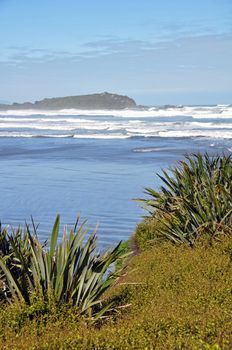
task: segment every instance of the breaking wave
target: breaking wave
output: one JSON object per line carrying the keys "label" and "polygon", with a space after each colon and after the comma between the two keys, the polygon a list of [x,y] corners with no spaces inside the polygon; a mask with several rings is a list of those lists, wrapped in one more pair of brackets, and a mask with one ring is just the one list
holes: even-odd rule
{"label": "breaking wave", "polygon": [[232,139],[232,105],[218,105],[216,106],[154,107],[145,109],[129,110],[119,110],[115,111],[109,110],[64,110],[54,111],[16,110],[0,111],[0,137],[59,137],[64,138],[68,137],[79,138],[110,139],[123,139],[137,137],[151,138],[156,137],[190,138],[200,137],[213,138]]}
{"label": "breaking wave", "polygon": [[106,116],[127,117],[131,118],[138,117],[144,117],[177,116],[191,116],[194,118],[221,118],[219,117],[227,118],[231,118],[232,112],[232,105],[217,105],[213,106],[165,106],[161,107],[141,108],[135,109],[113,110],[85,110],[71,109],[49,110],[35,110],[31,109],[23,110],[12,110],[0,111],[1,116],[66,116]]}

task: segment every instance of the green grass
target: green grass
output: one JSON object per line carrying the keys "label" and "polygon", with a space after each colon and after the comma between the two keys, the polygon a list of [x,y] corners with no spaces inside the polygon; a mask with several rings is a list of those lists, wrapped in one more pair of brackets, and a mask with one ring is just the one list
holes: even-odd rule
{"label": "green grass", "polygon": [[166,349],[209,349],[213,350],[224,349],[232,349],[232,263],[231,259],[232,241],[228,238],[219,243],[214,243],[210,246],[200,241],[194,249],[183,246],[176,246],[169,243],[151,248],[132,258],[129,265],[127,276],[122,279],[116,288],[112,289],[108,296],[117,301],[118,306],[123,305],[128,307],[119,308],[107,322],[93,326],[86,324],[84,319],[80,319],[70,310],[43,317],[30,319],[25,308],[19,305],[14,305],[1,309],[0,316],[0,349],[7,349]]}

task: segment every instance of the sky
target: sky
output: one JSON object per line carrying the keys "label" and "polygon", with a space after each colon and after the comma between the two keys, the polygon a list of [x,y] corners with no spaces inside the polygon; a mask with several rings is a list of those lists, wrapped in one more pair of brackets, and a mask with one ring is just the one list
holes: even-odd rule
{"label": "sky", "polygon": [[232,0],[119,0],[115,1],[105,0],[32,0],[0,0],[0,100],[12,102],[34,101],[47,97],[51,97],[86,94],[105,91],[128,95],[134,98],[138,104],[154,105],[169,104],[203,104],[232,103]]}

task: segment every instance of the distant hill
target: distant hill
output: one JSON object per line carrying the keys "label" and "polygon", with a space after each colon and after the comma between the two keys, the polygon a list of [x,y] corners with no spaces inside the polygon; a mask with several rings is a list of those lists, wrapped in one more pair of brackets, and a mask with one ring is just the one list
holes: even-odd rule
{"label": "distant hill", "polygon": [[100,93],[85,95],[76,96],[72,96],[53,98],[46,98],[40,101],[37,101],[33,103],[28,102],[22,103],[4,104],[0,104],[0,110],[16,110],[20,109],[25,110],[25,109],[46,110],[72,109],[115,109],[136,108],[137,106],[135,101],[127,96],[115,94],[104,92],[105,93]]}

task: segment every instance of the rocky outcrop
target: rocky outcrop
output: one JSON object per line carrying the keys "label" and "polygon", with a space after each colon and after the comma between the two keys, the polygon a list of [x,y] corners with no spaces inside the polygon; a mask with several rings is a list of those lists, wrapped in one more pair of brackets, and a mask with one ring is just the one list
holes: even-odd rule
{"label": "rocky outcrop", "polygon": [[0,104],[0,110],[32,109],[39,110],[49,110],[72,109],[115,109],[136,108],[137,106],[135,101],[127,96],[115,94],[104,92],[105,93],[100,93],[85,95],[75,96],[71,96],[55,98],[46,98],[40,101],[36,101],[35,103],[25,102],[27,103],[14,103],[11,105]]}

